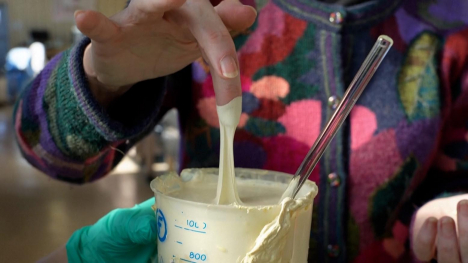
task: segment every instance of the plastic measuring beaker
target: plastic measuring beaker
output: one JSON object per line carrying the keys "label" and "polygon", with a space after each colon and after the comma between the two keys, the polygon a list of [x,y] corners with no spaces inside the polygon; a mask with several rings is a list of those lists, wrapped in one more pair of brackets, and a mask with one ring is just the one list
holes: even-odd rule
{"label": "plastic measuring beaker", "polygon": [[[247,202],[241,206],[235,205],[218,205],[207,202],[198,202],[174,197],[174,193],[184,190],[187,183],[200,182],[200,175],[208,175],[215,179],[210,181],[202,179],[201,187],[204,183],[216,186],[218,169],[209,168],[205,169],[187,169],[182,172],[180,177],[176,174],[169,174],[158,177],[151,182],[151,188],[155,194],[155,210],[158,223],[158,263],[197,263],[202,262],[225,263],[248,262],[303,263],[307,262],[312,214],[312,202],[317,193],[317,186],[312,181],[307,181],[296,198],[307,197],[309,203],[294,213],[289,220],[288,233],[283,233],[282,245],[270,248],[276,250],[277,255],[267,261],[249,261],[244,259],[247,254],[252,251],[261,232],[269,224],[278,219],[282,206],[278,203],[282,193],[287,187],[292,175],[278,172],[252,169],[236,169],[236,180],[241,200],[243,187],[254,184],[265,189],[271,186],[277,194],[271,198],[271,205],[251,205]],[[197,200],[197,196],[192,199]]]}

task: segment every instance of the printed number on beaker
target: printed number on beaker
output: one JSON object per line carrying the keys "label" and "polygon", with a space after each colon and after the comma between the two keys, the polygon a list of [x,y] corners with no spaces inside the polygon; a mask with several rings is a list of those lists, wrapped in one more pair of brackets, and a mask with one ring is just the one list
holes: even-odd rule
{"label": "printed number on beaker", "polygon": [[[198,229],[200,228],[197,222],[196,222],[192,220],[187,220],[187,225],[190,227]],[[202,229],[206,229],[207,225],[208,224],[204,223],[201,225],[203,226]]]}
{"label": "printed number on beaker", "polygon": [[208,258],[207,257],[205,254],[201,254],[192,252],[190,252],[190,258],[192,259],[204,261]]}

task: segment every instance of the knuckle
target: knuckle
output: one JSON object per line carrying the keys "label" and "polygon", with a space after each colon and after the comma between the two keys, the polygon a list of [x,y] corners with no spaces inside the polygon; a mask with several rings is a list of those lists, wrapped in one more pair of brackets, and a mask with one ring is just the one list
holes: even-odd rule
{"label": "knuckle", "polygon": [[159,8],[159,1],[149,1],[146,0],[142,1],[135,1],[135,2],[133,6],[132,3],[133,1],[129,2],[132,4],[129,6],[132,7],[136,14],[142,15],[145,17],[158,10]]}
{"label": "knuckle", "polygon": [[231,38],[230,34],[227,32],[222,31],[218,30],[212,30],[207,33],[208,35],[209,40],[212,41],[219,42],[224,41]]}

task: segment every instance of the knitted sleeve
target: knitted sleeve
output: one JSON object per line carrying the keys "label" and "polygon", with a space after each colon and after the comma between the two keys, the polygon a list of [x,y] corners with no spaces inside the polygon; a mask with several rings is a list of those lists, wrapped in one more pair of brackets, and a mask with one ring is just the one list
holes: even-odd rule
{"label": "knitted sleeve", "polygon": [[156,79],[142,82],[137,84],[109,107],[104,109],[97,103],[90,92],[83,68],[83,53],[90,40],[86,39],[73,48],[58,55],[49,62],[45,68],[37,77],[22,93],[15,107],[14,116],[16,138],[22,153],[28,162],[51,177],[73,183],[81,184],[99,179],[108,173],[112,168],[116,166],[130,147],[152,129],[156,123],[165,92],[165,78]]}

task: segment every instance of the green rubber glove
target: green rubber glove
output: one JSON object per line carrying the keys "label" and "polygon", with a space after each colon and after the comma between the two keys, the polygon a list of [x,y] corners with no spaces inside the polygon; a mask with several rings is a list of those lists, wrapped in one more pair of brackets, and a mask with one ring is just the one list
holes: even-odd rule
{"label": "green rubber glove", "polygon": [[92,226],[87,226],[76,231],[71,237],[66,245],[68,261],[72,263],[79,262],[111,262],[115,263],[122,262],[151,262],[157,257],[157,223],[154,212],[151,207],[154,203],[154,198],[152,198],[132,208],[126,209],[117,209],[112,211]]}

